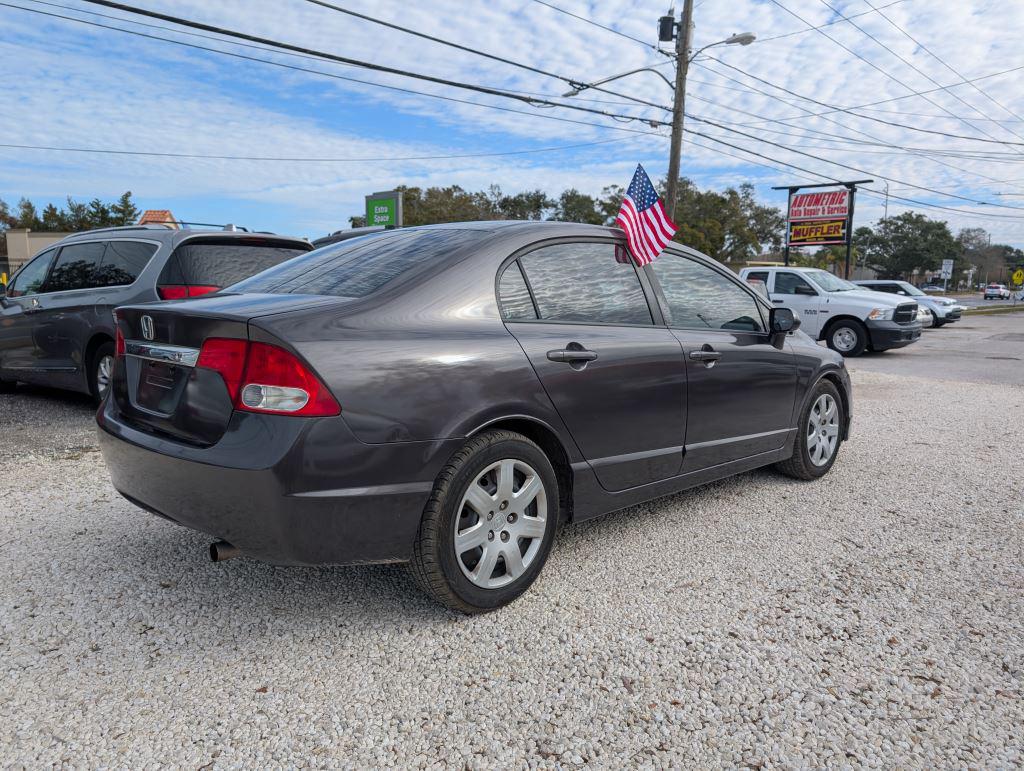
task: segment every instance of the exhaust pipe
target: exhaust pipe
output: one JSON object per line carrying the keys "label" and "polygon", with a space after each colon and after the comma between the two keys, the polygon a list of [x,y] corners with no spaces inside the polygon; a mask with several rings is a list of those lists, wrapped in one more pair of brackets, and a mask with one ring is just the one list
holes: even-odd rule
{"label": "exhaust pipe", "polygon": [[221,562],[239,557],[243,554],[241,549],[223,540],[212,543],[209,550],[211,560],[214,562]]}

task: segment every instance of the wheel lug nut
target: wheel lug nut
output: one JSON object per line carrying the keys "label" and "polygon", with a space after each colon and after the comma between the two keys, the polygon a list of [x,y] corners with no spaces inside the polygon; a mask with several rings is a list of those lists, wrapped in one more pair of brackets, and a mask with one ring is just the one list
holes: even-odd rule
{"label": "wheel lug nut", "polygon": [[503,511],[508,508],[508,501],[502,501],[499,508]]}
{"label": "wheel lug nut", "polygon": [[494,512],[492,511],[490,512],[489,512],[487,516],[487,520],[491,520],[493,518],[494,514]]}
{"label": "wheel lug nut", "polygon": [[508,532],[504,530],[501,534],[501,540],[504,542],[508,542],[509,538],[510,537]]}
{"label": "wheel lug nut", "polygon": [[507,521],[510,523],[514,523],[516,519],[516,514],[512,513],[507,516]]}
{"label": "wheel lug nut", "polygon": [[494,531],[489,531],[488,535],[488,539],[489,541],[493,541],[494,539]]}

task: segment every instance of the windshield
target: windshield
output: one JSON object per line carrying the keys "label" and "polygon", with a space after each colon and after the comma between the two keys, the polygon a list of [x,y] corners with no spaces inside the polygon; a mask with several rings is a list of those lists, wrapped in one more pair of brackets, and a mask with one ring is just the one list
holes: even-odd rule
{"label": "windshield", "polygon": [[911,284],[907,282],[898,282],[900,287],[910,296],[925,296],[925,293],[916,287]]}
{"label": "windshield", "polygon": [[807,271],[805,275],[809,277],[820,287],[828,292],[838,292],[855,290],[862,288],[823,270]]}

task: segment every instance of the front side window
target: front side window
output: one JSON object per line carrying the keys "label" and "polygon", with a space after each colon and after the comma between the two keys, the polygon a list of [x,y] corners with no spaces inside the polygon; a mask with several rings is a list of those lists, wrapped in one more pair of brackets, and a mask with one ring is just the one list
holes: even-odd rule
{"label": "front side window", "polygon": [[111,286],[130,285],[134,282],[157,250],[158,246],[154,244],[131,241],[109,241],[106,246],[102,261],[96,271],[96,286]]}
{"label": "front side window", "polygon": [[39,255],[27,264],[14,278],[8,287],[6,295],[11,298],[38,294],[42,287],[56,251],[50,250]]}
{"label": "front side window", "polygon": [[61,249],[45,287],[46,292],[57,292],[97,287],[97,270],[102,260],[105,244],[98,242],[68,245]]}
{"label": "front side window", "polygon": [[[775,287],[773,291],[776,294],[796,294],[803,293],[816,295],[817,293],[809,282],[796,273],[786,272],[777,272],[775,275]],[[802,291],[798,292],[797,287],[803,287]]]}
{"label": "front side window", "polygon": [[619,262],[616,258],[616,246],[612,243],[568,243],[539,248],[523,256],[520,261],[530,285],[540,318],[547,321],[631,325],[653,325],[653,319],[635,268],[631,262]]}
{"label": "front side window", "polygon": [[666,253],[650,264],[668,305],[670,326],[685,328],[705,328],[758,332],[765,331],[756,299],[737,283],[713,269],[698,262],[676,254]]}

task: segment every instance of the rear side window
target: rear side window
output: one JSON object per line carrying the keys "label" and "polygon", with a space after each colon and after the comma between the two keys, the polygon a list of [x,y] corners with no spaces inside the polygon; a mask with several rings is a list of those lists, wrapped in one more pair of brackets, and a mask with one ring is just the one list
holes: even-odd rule
{"label": "rear side window", "polygon": [[637,274],[631,260],[619,263],[615,243],[574,243],[543,247],[523,256],[520,261],[533,293],[541,320],[584,323],[652,325],[653,319]]}
{"label": "rear side window", "polygon": [[232,286],[231,292],[311,294],[355,298],[367,296],[399,278],[406,280],[420,274],[434,271],[440,260],[479,241],[487,233],[474,230],[440,229],[436,230],[398,230],[356,238],[327,246],[296,258]]}
{"label": "rear side window", "polygon": [[514,262],[505,269],[499,282],[499,298],[503,317],[507,320],[537,320],[537,314],[528,289],[518,262]]}
{"label": "rear side window", "polygon": [[256,239],[249,241],[242,239],[212,239],[208,241],[192,240],[179,246],[171,256],[160,278],[160,283],[223,288],[236,283],[282,263],[309,250],[279,242]]}
{"label": "rear side window", "polygon": [[146,266],[159,247],[154,244],[129,241],[110,241],[106,245],[102,260],[96,272],[95,279],[97,286],[115,286],[132,284]]}
{"label": "rear side window", "polygon": [[57,292],[97,287],[97,273],[104,253],[105,243],[92,243],[72,244],[61,249],[45,287],[45,292]]}

